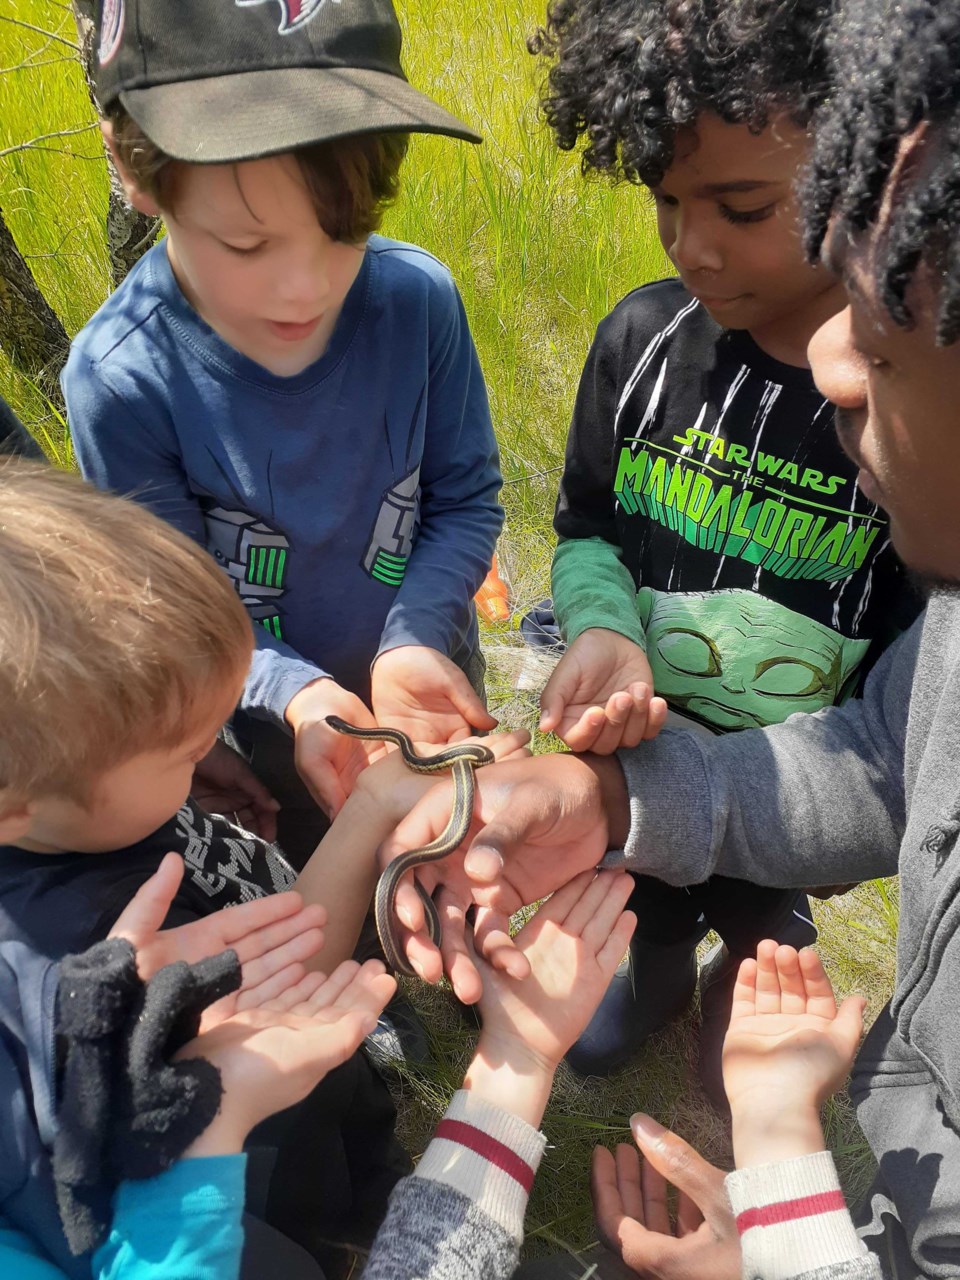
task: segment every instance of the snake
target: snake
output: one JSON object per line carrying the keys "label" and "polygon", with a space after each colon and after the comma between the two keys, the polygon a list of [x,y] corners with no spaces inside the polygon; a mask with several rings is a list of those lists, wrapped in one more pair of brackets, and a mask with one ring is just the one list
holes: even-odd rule
{"label": "snake", "polygon": [[[412,868],[440,860],[455,850],[466,837],[473,814],[475,790],[474,771],[495,761],[494,752],[478,743],[455,744],[429,756],[420,755],[405,732],[391,727],[362,728],[352,725],[335,715],[326,716],[326,724],[338,733],[359,739],[390,742],[398,747],[404,762],[412,771],[427,775],[450,770],[454,785],[454,799],[450,817],[442,833],[426,845],[407,851],[394,859],[379,877],[374,895],[374,920],[387,965],[406,976],[418,976],[409,962],[397,937],[396,928],[395,903],[400,880]],[[414,885],[423,905],[431,941],[439,948],[442,936],[440,920],[433,900],[414,877]]]}

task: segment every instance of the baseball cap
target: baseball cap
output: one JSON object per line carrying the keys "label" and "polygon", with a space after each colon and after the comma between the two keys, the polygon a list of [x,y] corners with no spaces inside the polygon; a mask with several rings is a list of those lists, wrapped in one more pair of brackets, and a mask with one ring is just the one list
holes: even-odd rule
{"label": "baseball cap", "polygon": [[391,0],[98,0],[97,95],[104,111],[118,101],[153,143],[172,158],[195,163],[217,163],[253,159],[352,134],[389,131],[436,133],[480,143],[480,135],[409,84],[400,63],[401,31]]}

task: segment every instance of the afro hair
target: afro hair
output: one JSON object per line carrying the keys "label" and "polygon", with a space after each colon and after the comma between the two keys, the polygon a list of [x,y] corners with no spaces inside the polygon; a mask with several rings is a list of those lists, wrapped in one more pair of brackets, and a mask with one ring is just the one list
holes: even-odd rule
{"label": "afro hair", "polygon": [[[814,158],[807,190],[807,248],[812,255],[818,253],[830,225],[834,233],[856,236],[884,215],[884,235],[875,258],[877,289],[893,319],[903,327],[913,321],[904,295],[920,261],[927,260],[940,277],[937,341],[944,346],[960,337],[960,2],[956,0],[847,0],[837,15],[828,43],[835,89],[816,116]],[[882,209],[902,141],[923,125],[928,133],[923,162],[899,185],[887,210]]]}
{"label": "afro hair", "polygon": [[692,125],[703,111],[713,113],[728,123],[745,125],[759,134],[774,114],[786,113],[804,127],[826,93],[826,33],[833,7],[829,0],[553,0],[544,26],[531,37],[527,47],[550,64],[541,97],[542,110],[561,150],[572,150],[584,135],[582,168],[655,187],[672,163],[677,129]]}

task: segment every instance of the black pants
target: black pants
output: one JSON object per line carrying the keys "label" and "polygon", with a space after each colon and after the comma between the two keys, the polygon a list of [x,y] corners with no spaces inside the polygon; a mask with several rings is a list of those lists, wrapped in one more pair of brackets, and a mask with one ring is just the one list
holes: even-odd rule
{"label": "black pants", "polygon": [[688,938],[696,940],[710,928],[716,930],[733,954],[743,956],[755,955],[756,945],[766,937],[775,936],[791,918],[794,906],[806,917],[808,910],[805,898],[795,889],[770,888],[723,876],[714,876],[704,883],[680,889],[648,876],[634,875],[635,886],[627,906],[639,917],[635,938],[663,945],[678,943]]}

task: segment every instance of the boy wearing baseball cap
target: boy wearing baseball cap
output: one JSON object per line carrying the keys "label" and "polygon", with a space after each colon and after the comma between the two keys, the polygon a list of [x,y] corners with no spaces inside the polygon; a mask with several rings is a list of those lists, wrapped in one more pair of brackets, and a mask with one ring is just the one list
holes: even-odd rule
{"label": "boy wearing baseball cap", "polygon": [[484,706],[473,596],[485,575],[502,521],[497,455],[482,376],[459,295],[448,271],[429,252],[376,235],[384,206],[396,196],[409,132],[441,133],[477,143],[477,134],[407,83],[400,62],[400,31],[390,0],[232,0],[186,6],[173,0],[104,0],[100,7],[97,86],[107,138],[132,205],[163,217],[168,235],[148,252],[76,338],[62,381],[81,472],[98,485],[133,495],[205,546],[230,576],[257,626],[258,648],[234,724],[238,739],[281,804],[280,841],[291,860],[302,863],[379,745],[337,735],[324,722],[333,713],[356,725],[393,724],[420,741],[446,742],[494,725]]}

